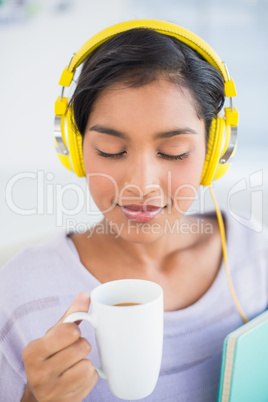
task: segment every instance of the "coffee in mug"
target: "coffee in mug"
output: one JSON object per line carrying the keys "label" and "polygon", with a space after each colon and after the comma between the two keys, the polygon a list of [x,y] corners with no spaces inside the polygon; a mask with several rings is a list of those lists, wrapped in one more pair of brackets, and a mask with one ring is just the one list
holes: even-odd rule
{"label": "coffee in mug", "polygon": [[113,304],[113,306],[129,306],[140,305],[141,303],[126,302],[125,303],[121,303]]}

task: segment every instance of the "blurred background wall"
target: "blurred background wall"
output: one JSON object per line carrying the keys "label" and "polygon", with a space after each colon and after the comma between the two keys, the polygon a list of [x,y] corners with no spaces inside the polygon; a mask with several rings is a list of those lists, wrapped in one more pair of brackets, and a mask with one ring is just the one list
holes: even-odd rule
{"label": "blurred background wall", "polygon": [[[268,212],[266,206],[268,198],[267,109],[268,76],[267,72],[268,58],[268,0],[94,0],[0,0],[0,90],[1,136],[0,159],[0,246],[7,247],[13,243],[22,242],[62,230],[83,230],[84,226],[102,219],[87,193],[85,179],[78,179],[59,164],[54,148],[53,137],[54,101],[60,93],[58,82],[62,71],[72,56],[89,37],[109,25],[135,18],[152,18],[168,20],[193,31],[207,41],[227,64],[237,88],[238,96],[234,101],[240,113],[238,149],[230,170],[214,187],[221,208],[228,209],[234,218],[246,225],[254,218],[260,222],[259,231],[268,221]],[[213,208],[208,192],[201,187],[199,196],[191,209],[201,212]]]}

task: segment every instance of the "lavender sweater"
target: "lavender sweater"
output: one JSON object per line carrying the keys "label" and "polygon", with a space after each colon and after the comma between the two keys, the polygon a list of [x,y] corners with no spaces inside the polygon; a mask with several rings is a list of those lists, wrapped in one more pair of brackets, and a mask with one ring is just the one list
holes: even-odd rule
{"label": "lavender sweater", "polygon": [[[55,324],[81,290],[89,292],[99,284],[98,280],[88,272],[82,264],[72,241],[63,233],[46,244],[26,249],[4,266],[0,272],[0,402],[12,402],[19,401],[24,391],[26,380],[21,354],[25,346],[32,340],[43,336],[49,328]],[[159,380],[153,393],[141,401],[150,402],[164,401],[195,402],[215,402],[217,398],[223,340],[228,333],[243,324],[242,320],[232,300],[222,265],[214,282],[205,295],[194,304],[182,310],[165,313],[164,330],[164,344],[162,364]],[[266,309],[268,304],[268,232],[257,233],[242,226],[229,218],[227,222],[227,239],[230,270],[237,296],[247,316],[251,319]],[[105,380],[100,379],[85,401],[106,402],[122,401],[112,395]],[[92,350],[89,357],[95,365],[100,365],[93,331],[89,324],[83,322],[81,326],[82,332],[92,345]]]}

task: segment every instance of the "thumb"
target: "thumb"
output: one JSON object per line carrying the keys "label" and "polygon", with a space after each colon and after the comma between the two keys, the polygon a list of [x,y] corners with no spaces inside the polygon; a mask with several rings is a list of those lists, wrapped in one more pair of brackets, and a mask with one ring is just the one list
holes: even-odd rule
{"label": "thumb", "polygon": [[90,297],[88,293],[83,291],[84,292],[81,292],[77,295],[68,309],[65,313],[56,324],[57,325],[61,324],[68,315],[75,312],[88,312],[89,307],[90,303]]}

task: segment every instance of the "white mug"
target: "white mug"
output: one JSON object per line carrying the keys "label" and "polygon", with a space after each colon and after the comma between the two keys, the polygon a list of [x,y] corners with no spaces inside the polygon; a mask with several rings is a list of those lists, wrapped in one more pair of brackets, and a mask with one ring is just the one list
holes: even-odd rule
{"label": "white mug", "polygon": [[[108,282],[96,287],[91,293],[92,314],[81,312],[71,314],[65,318],[64,322],[74,322],[80,320],[87,320],[94,328],[102,367],[96,369],[101,377],[106,379],[112,393],[119,398],[131,400],[141,399],[152,393],[157,383],[161,364],[163,339],[163,289],[157,284],[146,280],[127,279]],[[127,306],[114,306],[121,303],[141,303]]]}

